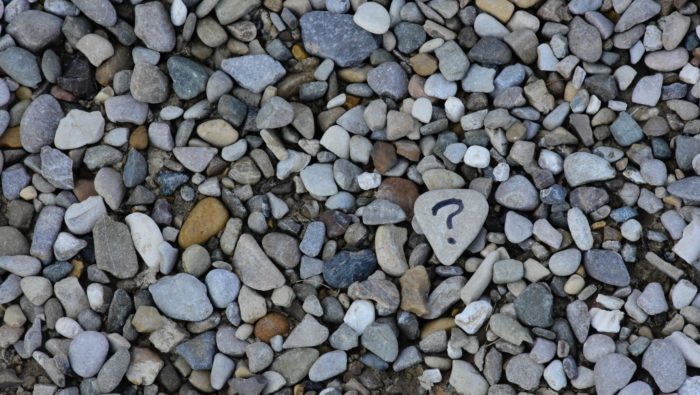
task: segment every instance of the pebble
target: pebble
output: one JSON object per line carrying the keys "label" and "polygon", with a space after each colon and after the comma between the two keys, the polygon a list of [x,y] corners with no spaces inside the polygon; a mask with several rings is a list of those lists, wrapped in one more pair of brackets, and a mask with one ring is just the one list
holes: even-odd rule
{"label": "pebble", "polygon": [[353,17],[354,23],[370,33],[377,34],[383,34],[387,32],[390,26],[390,16],[386,9],[377,3],[366,3],[358,7]]}
{"label": "pebble", "polygon": [[564,173],[568,184],[573,187],[593,182],[607,180],[615,177],[616,173],[612,166],[604,159],[596,155],[584,152],[577,152],[567,156],[564,161]]}
{"label": "pebble", "polygon": [[91,331],[86,331],[77,335],[70,343],[68,353],[71,369],[77,374],[82,377],[87,378],[97,375],[105,361],[109,350],[109,343],[106,337],[102,333]]}
{"label": "pebble", "polygon": [[630,279],[629,273],[620,255],[613,251],[593,249],[585,253],[584,260],[584,265],[587,273],[593,278],[606,284],[617,286],[625,286],[629,285]]}
{"label": "pebble", "polygon": [[335,351],[332,351],[322,355],[314,362],[309,371],[309,379],[316,382],[324,381],[340,374],[347,370],[347,355],[345,351],[339,350]]}
{"label": "pebble", "polygon": [[221,68],[233,78],[238,84],[254,93],[260,93],[269,85],[277,83],[280,79],[286,75],[286,71],[278,61],[268,55],[246,55],[246,56],[224,59],[221,64]]}
{"label": "pebble", "polygon": [[149,290],[158,309],[170,318],[187,321],[200,321],[208,317],[213,311],[212,305],[207,295],[207,289],[205,285],[193,276],[185,273],[181,273],[173,276],[166,276],[149,286]]}
{"label": "pebble", "polygon": [[[310,54],[319,56],[325,59],[331,59],[337,65],[341,67],[353,66],[365,60],[378,46],[378,40],[364,28],[357,25],[352,16],[345,14],[338,14],[321,11],[313,11],[304,14],[299,20],[305,49]],[[347,43],[341,48],[336,44],[341,41]],[[366,26],[377,22],[367,22]],[[378,31],[380,26],[375,25]],[[386,23],[384,18],[381,23]]]}

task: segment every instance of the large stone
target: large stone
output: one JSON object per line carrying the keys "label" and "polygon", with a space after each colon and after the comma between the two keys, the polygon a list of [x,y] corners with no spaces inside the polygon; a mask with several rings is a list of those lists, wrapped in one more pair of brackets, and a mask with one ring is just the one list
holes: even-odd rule
{"label": "large stone", "polygon": [[96,264],[98,268],[107,272],[120,279],[125,279],[133,277],[138,271],[138,263],[136,253],[133,246],[130,232],[127,225],[113,220],[108,216],[102,216],[95,224],[92,230]]}
{"label": "large stone", "polygon": [[135,18],[134,27],[134,32],[138,38],[142,40],[147,47],[153,50],[161,52],[169,52],[174,49],[176,42],[176,37],[174,28],[170,20],[168,13],[162,3],[155,1],[139,4],[134,7],[134,14]]}
{"label": "large stone", "polygon": [[351,14],[340,14],[324,11],[313,11],[305,14],[300,18],[300,23],[304,47],[309,54],[333,60],[337,66],[343,67],[354,66],[365,60],[379,45],[378,38],[354,23]]}
{"label": "large stone", "polygon": [[630,275],[620,254],[614,251],[593,249],[585,253],[584,262],[586,273],[593,278],[606,284],[621,287],[629,285],[630,281]]}
{"label": "large stone", "polygon": [[564,162],[564,173],[568,184],[573,187],[593,182],[606,180],[614,178],[617,174],[615,170],[608,161],[597,155],[585,152],[576,152],[567,156]]}
{"label": "large stone", "polygon": [[221,62],[221,68],[232,77],[239,84],[243,87],[255,93],[260,93],[268,86],[274,84],[286,75],[286,70],[280,63],[269,55],[260,54],[258,55],[248,55],[225,59]]}
{"label": "large stone", "polygon": [[473,190],[457,189],[446,189],[427,192],[419,196],[415,204],[414,211],[416,218],[438,259],[442,263],[448,265],[453,264],[476,237],[485,221],[488,213],[488,203],[482,194]]}
{"label": "large stone", "polygon": [[15,16],[7,27],[7,31],[17,42],[21,46],[35,52],[39,51],[60,36],[63,20],[54,15],[37,10],[27,10]]}

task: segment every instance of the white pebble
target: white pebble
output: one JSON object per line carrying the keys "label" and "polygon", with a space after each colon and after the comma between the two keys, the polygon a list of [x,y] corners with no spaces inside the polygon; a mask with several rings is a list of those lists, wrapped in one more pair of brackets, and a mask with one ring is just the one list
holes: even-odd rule
{"label": "white pebble", "polygon": [[411,110],[411,114],[414,118],[423,123],[428,123],[431,119],[433,110],[431,101],[425,97],[421,97],[415,101]]}
{"label": "white pebble", "polygon": [[356,300],[349,307],[342,321],[356,331],[356,333],[361,334],[365,329],[368,326],[375,320],[375,312],[374,305],[369,300]]}
{"label": "white pebble", "polygon": [[468,148],[465,154],[464,159],[464,163],[471,167],[478,168],[484,168],[488,166],[490,162],[490,155],[489,150],[481,146],[473,145]]}
{"label": "white pebble", "polygon": [[373,189],[378,188],[381,183],[381,175],[377,173],[371,172],[373,173],[365,172],[357,176],[357,180],[358,184],[362,190],[369,190]]}

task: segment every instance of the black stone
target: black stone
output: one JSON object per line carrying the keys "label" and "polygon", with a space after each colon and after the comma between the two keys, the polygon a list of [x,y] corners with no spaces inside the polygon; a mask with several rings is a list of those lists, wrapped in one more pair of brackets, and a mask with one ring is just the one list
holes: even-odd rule
{"label": "black stone", "polygon": [[323,276],[326,283],[333,288],[346,288],[356,281],[363,281],[376,270],[377,262],[375,254],[369,249],[353,252],[345,250],[341,251],[325,263],[323,270]]}

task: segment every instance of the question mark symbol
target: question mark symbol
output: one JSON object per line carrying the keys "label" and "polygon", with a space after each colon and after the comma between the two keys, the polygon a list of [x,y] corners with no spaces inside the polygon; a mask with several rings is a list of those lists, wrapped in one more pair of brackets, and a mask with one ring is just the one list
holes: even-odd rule
{"label": "question mark symbol", "polygon": [[[441,208],[452,205],[456,205],[457,209],[448,215],[446,222],[448,229],[453,229],[453,224],[452,219],[457,215],[463,211],[464,207],[463,202],[459,199],[455,198],[451,198],[439,202],[433,206],[432,211],[432,215],[435,216]],[[456,243],[455,239],[451,237],[448,237],[447,242],[452,245]]]}

